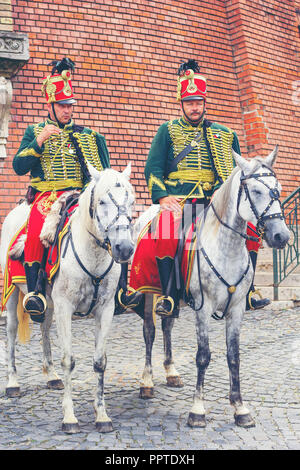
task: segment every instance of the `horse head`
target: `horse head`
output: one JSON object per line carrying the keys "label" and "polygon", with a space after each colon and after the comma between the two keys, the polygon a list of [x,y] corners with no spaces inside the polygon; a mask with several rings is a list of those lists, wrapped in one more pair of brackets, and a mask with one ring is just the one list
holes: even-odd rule
{"label": "horse head", "polygon": [[278,145],[266,158],[257,157],[249,161],[245,159],[232,150],[233,156],[241,172],[237,206],[238,212],[241,218],[254,224],[263,236],[269,246],[276,249],[285,247],[290,237],[290,233],[285,223],[279,198],[281,191],[281,187],[272,168],[275,162],[278,152]]}
{"label": "horse head", "polygon": [[102,241],[108,246],[114,260],[119,263],[123,263],[128,262],[132,255],[134,250],[134,243],[132,237],[132,210],[135,198],[133,188],[129,181],[131,170],[130,162],[122,173],[112,169],[106,169],[100,172],[88,164],[88,168],[91,176],[91,181],[88,186],[90,196],[89,213],[93,226],[91,231],[95,237]]}

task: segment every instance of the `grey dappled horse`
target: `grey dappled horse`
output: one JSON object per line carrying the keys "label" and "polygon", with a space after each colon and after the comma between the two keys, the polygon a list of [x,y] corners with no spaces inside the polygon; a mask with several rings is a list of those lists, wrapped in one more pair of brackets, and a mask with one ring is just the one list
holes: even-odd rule
{"label": "grey dappled horse", "polygon": [[[277,148],[265,159],[257,157],[250,162],[233,152],[237,166],[228,179],[214,195],[211,203],[201,216],[201,221],[197,225],[197,252],[195,256],[190,283],[190,291],[194,300],[194,305],[198,348],[196,359],[198,373],[193,405],[189,414],[188,423],[191,427],[204,427],[206,423],[203,396],[204,375],[210,361],[209,336],[209,319],[217,312],[222,312],[221,317],[225,318],[226,330],[227,358],[230,376],[230,401],[235,410],[235,421],[237,425],[245,427],[255,426],[254,421],[242,400],[240,389],[239,364],[239,341],[241,325],[245,309],[246,295],[249,290],[253,276],[253,272],[245,242],[247,221],[251,222],[260,229],[267,244],[274,249],[282,249],[289,240],[289,233],[282,215],[279,197],[281,188],[272,169],[277,153]],[[151,362],[152,348],[155,336],[155,326],[153,318],[153,294],[146,294],[144,322],[144,335],[146,351],[146,360],[141,382],[140,394],[141,398],[151,398],[153,394],[152,366]],[[176,387],[184,386],[173,362],[171,342],[171,333],[175,318],[164,317],[162,321],[165,357],[164,366],[166,370],[167,384]],[[158,213],[159,207],[153,206],[138,219],[135,225],[136,234]],[[183,332],[182,341],[187,340]]]}
{"label": "grey dappled horse", "polygon": [[[70,218],[69,231],[62,242],[60,267],[52,286],[47,285],[47,300],[48,306],[45,320],[41,325],[44,359],[44,370],[48,376],[48,386],[55,388],[63,388],[63,384],[54,370],[52,359],[49,332],[54,312],[63,355],[62,364],[64,370],[63,430],[68,433],[78,432],[79,426],[73,410],[71,374],[75,364],[72,352],[71,320],[74,313],[85,315],[89,311],[94,314],[96,326],[95,337],[94,369],[99,375],[97,390],[94,405],[96,417],[96,428],[101,432],[112,431],[112,423],[106,412],[104,400],[104,386],[103,382],[106,365],[106,339],[114,315],[114,297],[118,283],[121,268],[120,263],[129,261],[135,247],[132,238],[131,215],[134,198],[133,188],[129,182],[130,166],[122,173],[109,169],[99,172],[88,164],[92,178],[85,190],[80,194],[78,207]],[[18,291],[28,292],[25,284],[18,284],[7,303],[8,373],[8,381],[6,392],[9,397],[21,394],[15,367],[15,345],[18,323],[17,315]],[[0,252],[1,256],[1,267],[4,272],[8,247],[12,237],[27,219],[29,211],[28,203],[22,203],[9,213],[3,224]]]}

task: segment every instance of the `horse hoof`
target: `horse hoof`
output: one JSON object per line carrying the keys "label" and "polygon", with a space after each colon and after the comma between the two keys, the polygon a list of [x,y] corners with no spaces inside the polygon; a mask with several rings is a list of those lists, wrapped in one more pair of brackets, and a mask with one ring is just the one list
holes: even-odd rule
{"label": "horse hoof", "polygon": [[238,426],[246,428],[255,427],[255,422],[249,413],[241,415],[234,414],[235,424]]}
{"label": "horse hoof", "polygon": [[62,431],[66,433],[67,434],[74,434],[80,432],[80,428],[78,423],[63,423],[62,426]]}
{"label": "horse hoof", "polygon": [[64,385],[62,381],[63,380],[57,379],[53,380],[49,380],[47,383],[47,387],[50,389],[55,390],[60,390],[64,389]]}
{"label": "horse hoof", "polygon": [[113,426],[111,421],[108,421],[104,422],[96,422],[96,430],[102,433],[108,433],[113,431]]}
{"label": "horse hoof", "polygon": [[154,396],[154,388],[152,387],[140,387],[140,392],[139,397],[143,399],[152,399]]}
{"label": "horse hoof", "polygon": [[167,386],[177,388],[182,388],[184,385],[180,377],[181,376],[171,376],[167,377]]}
{"label": "horse hoof", "polygon": [[9,387],[7,388],[6,389],[6,396],[9,398],[13,398],[20,397],[21,393],[20,391],[20,387]]}
{"label": "horse hoof", "polygon": [[194,428],[202,428],[206,427],[206,419],[204,414],[202,415],[190,412],[189,415],[187,424],[191,427]]}

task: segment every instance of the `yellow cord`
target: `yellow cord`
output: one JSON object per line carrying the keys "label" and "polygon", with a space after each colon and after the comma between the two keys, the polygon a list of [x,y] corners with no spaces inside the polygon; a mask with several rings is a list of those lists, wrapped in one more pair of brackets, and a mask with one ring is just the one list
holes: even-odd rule
{"label": "yellow cord", "polygon": [[185,202],[193,193],[201,183],[201,181],[198,181],[196,184],[187,196],[180,201],[179,204],[183,207]]}

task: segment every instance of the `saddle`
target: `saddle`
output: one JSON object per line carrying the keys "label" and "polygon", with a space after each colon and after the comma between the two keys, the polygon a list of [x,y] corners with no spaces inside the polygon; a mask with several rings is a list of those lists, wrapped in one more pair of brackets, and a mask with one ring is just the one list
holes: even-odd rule
{"label": "saddle", "polygon": [[[174,263],[172,263],[172,272],[168,273],[170,285],[176,283],[176,289],[180,298],[183,298],[186,302],[186,295],[188,295],[190,281],[195,252],[196,240],[195,225],[190,218],[182,225],[181,217],[174,220],[171,214],[170,229],[167,230],[168,233],[161,232],[161,220],[160,214],[147,224],[142,231],[139,237],[130,273],[130,287],[141,292],[162,295],[162,289],[157,262],[157,258],[162,259],[169,257],[174,259]],[[160,244],[163,250],[157,248],[156,238],[155,233],[162,234],[163,244]],[[170,237],[170,233],[178,233],[178,237]]]}
{"label": "saddle", "polygon": [[[49,265],[55,265],[58,260],[58,247],[59,235],[74,211],[76,209],[80,192],[78,191],[73,191],[67,193],[63,195],[54,203],[48,216],[47,216],[41,232],[40,238],[43,244],[47,248],[51,248],[48,260]],[[56,256],[55,260],[53,260],[54,252],[56,250]],[[60,205],[59,213],[57,218],[57,212]],[[55,204],[57,204],[57,208],[56,209]],[[52,228],[49,230],[50,226]],[[54,227],[56,227],[54,232]]]}
{"label": "saddle", "polygon": [[[47,264],[48,271],[59,262],[59,245],[63,228],[64,228],[77,205],[80,192],[76,190],[73,191],[69,191],[62,195],[60,197],[52,206],[50,211],[45,220],[40,236],[41,241],[45,247],[44,254],[41,266],[44,276],[46,276],[45,269]],[[12,261],[23,265],[24,247],[27,236],[24,229],[21,229],[7,256],[12,260]],[[21,276],[20,267],[18,269],[16,264],[16,269]]]}

